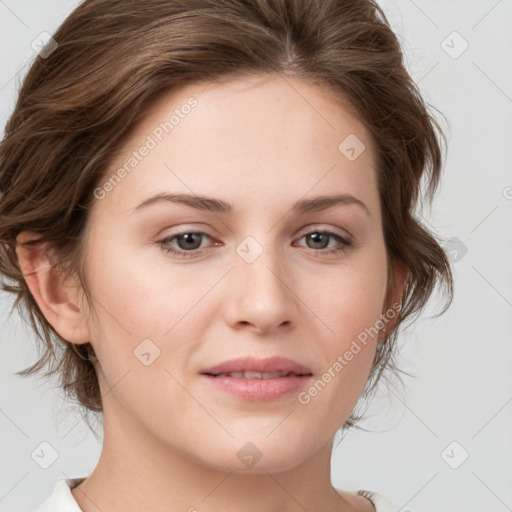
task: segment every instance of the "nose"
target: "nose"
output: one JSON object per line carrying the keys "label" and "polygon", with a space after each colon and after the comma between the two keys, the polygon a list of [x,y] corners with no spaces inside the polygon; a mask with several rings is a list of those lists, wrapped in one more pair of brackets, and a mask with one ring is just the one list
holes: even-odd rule
{"label": "nose", "polygon": [[299,313],[297,296],[293,289],[292,273],[282,255],[271,249],[265,248],[254,261],[246,259],[238,254],[234,254],[234,269],[229,273],[226,285],[228,298],[225,314],[227,323],[235,329],[248,328],[260,334],[268,334],[275,330],[290,328],[295,324]]}

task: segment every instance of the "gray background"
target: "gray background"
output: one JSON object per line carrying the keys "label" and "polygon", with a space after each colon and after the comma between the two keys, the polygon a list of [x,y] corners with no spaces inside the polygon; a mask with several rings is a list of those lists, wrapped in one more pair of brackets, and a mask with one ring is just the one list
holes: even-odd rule
{"label": "gray background", "polygon": [[[414,327],[403,333],[401,343],[401,367],[417,376],[405,379],[406,391],[383,389],[370,410],[371,416],[364,426],[373,432],[352,431],[335,449],[332,462],[334,486],[348,490],[367,489],[383,493],[401,512],[452,511],[512,511],[512,239],[512,31],[512,0],[380,0],[405,49],[409,70],[427,101],[444,113],[450,125],[439,119],[449,138],[449,150],[442,184],[431,211],[422,212],[428,226],[449,242],[456,282],[454,302],[448,312],[436,319],[431,317],[441,305],[435,302]],[[58,479],[89,475],[98,460],[101,446],[52,383],[38,378],[22,379],[13,374],[36,360],[33,338],[18,316],[7,317],[13,299],[0,293],[0,383],[0,511],[29,511],[43,502]],[[12,108],[21,79],[35,56],[30,44],[43,30],[52,33],[78,3],[71,0],[0,0],[0,126],[4,125]],[[34,462],[43,442],[49,443],[59,456],[46,470]],[[470,46],[461,54],[465,40]]]}

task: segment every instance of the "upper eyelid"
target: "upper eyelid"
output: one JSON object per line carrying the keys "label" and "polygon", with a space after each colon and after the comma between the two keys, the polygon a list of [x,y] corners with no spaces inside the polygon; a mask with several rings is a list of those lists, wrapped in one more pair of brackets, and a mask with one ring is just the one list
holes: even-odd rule
{"label": "upper eyelid", "polygon": [[304,228],[304,230],[299,231],[299,236],[301,237],[311,233],[320,232],[328,232],[329,234],[333,234],[341,237],[347,239],[351,240],[354,238],[352,234],[345,229],[341,230],[341,228],[321,227],[316,227],[314,224],[312,227]]}
{"label": "upper eyelid", "polygon": [[[351,239],[355,237],[345,228],[336,228],[328,226],[324,226],[320,223],[316,224],[313,224],[300,230],[298,233],[302,236],[314,232],[318,232],[327,231],[331,233],[342,237]],[[176,233],[173,233],[166,236],[164,238],[172,237],[190,233],[198,233],[206,235],[212,238],[217,237],[214,235],[212,235],[205,231],[199,228],[191,228],[185,228]],[[338,232],[339,229],[342,232]]]}

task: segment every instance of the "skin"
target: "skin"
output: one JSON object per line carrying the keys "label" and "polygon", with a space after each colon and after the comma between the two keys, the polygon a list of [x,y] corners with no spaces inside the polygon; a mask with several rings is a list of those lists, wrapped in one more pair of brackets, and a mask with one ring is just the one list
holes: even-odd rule
{"label": "skin", "polygon": [[[123,180],[91,208],[86,234],[86,259],[95,311],[88,306],[81,292],[49,270],[52,254],[43,247],[29,249],[18,246],[18,257],[31,290],[45,316],[61,336],[75,343],[91,342],[100,363],[98,370],[104,410],[104,444],[96,469],[72,494],[84,512],[184,511],[374,511],[369,500],[331,487],[330,463],[334,434],[349,416],[367,380],[378,340],[375,336],[307,405],[300,404],[296,393],[270,402],[250,402],[209,387],[198,372],[206,367],[240,356],[285,356],[306,365],[318,379],[366,328],[374,325],[391,303],[400,299],[406,273],[395,263],[397,283],[386,304],[387,268],[373,141],[360,123],[327,90],[290,77],[261,75],[256,79],[237,79],[221,84],[194,84],[161,96],[134,130],[111,166],[110,176],[143,144],[151,131],[193,96],[199,103]],[[164,201],[133,211],[141,202],[159,192],[186,193],[223,199],[234,207],[231,216]],[[355,204],[337,205],[325,210],[300,214],[290,212],[296,200],[348,192],[365,203],[371,215]],[[166,247],[203,253],[187,258],[166,253],[158,242],[181,232],[206,232],[190,242],[175,238]],[[337,148],[349,134],[355,134],[367,148],[355,161],[349,161]],[[307,235],[324,229],[355,241],[353,248],[328,255],[326,250],[344,247],[334,238],[326,238],[323,246]],[[263,248],[257,260],[248,264],[235,250],[248,235]],[[147,367],[133,354],[142,341],[149,338],[161,354]],[[236,455],[248,441],[257,447],[262,457],[252,468],[244,465]],[[33,235],[24,232],[17,240],[22,243]]]}

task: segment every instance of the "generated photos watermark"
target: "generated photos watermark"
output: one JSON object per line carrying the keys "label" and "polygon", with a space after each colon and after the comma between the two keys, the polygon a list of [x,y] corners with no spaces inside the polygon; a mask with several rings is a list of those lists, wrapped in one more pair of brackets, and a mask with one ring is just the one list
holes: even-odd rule
{"label": "generated photos watermark", "polygon": [[160,142],[180,124],[183,119],[191,113],[193,108],[197,107],[198,103],[197,98],[191,97],[178,108],[176,108],[171,116],[153,129],[150,135],[147,136],[145,142],[126,160],[124,164],[113,173],[110,178],[105,181],[101,187],[94,188],[94,197],[99,200],[104,199],[108,192],[112,191],[149,153],[157,147]]}
{"label": "generated photos watermark", "polygon": [[309,404],[312,398],[318,395],[354,358],[362,349],[361,344],[366,347],[369,337],[375,337],[384,328],[385,324],[396,317],[401,308],[401,303],[395,302],[385,313],[381,314],[381,318],[375,322],[372,326],[363,330],[351,344],[349,349],[345,351],[341,356],[340,354],[328,369],[306,390],[299,393],[297,398],[300,404],[305,405]]}

